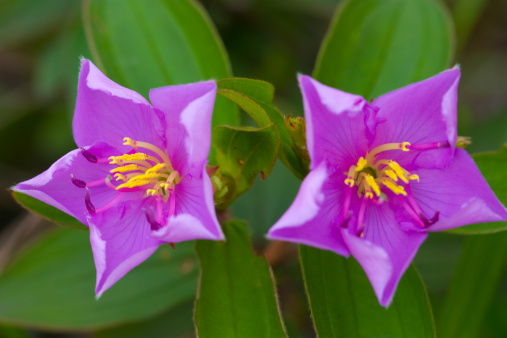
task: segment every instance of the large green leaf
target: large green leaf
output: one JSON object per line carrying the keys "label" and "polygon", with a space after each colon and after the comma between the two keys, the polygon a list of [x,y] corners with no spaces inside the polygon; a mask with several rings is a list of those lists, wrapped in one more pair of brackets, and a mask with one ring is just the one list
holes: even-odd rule
{"label": "large green leaf", "polygon": [[196,303],[195,320],[198,334],[200,338],[211,337],[286,337],[279,312],[271,271],[265,259],[254,255],[250,246],[248,233],[245,224],[238,221],[224,223],[223,228],[227,241],[197,241],[196,248],[201,264],[201,275],[200,286]]}
{"label": "large green leaf", "polygon": [[360,265],[352,258],[347,259],[332,252],[305,246],[300,246],[300,255],[306,287],[316,331],[319,337],[435,337],[433,320],[425,288],[415,268],[411,266],[406,272],[399,284],[392,305],[387,309],[380,306],[368,279]]}
{"label": "large green leaf", "polygon": [[466,238],[462,253],[456,268],[443,305],[439,314],[437,322],[439,337],[478,337],[482,322],[495,294],[506,267],[507,249],[507,233],[476,236],[471,236]]}
{"label": "large green leaf", "polygon": [[11,323],[47,329],[79,330],[106,327],[129,321],[142,319],[152,316],[193,297],[195,293],[197,281],[197,262],[190,242],[177,244],[174,251],[167,245],[163,246],[146,261],[134,269],[102,295],[99,300],[95,300],[95,270],[88,233],[64,228],[60,228],[43,238],[3,271],[0,276],[0,322]]}
{"label": "large green leaf", "polygon": [[88,231],[88,227],[83,224],[75,218],[54,207],[53,207],[26,194],[15,191],[11,191],[12,195],[16,201],[29,210],[38,214],[48,219],[61,225]]}
{"label": "large green leaf", "polygon": [[373,98],[392,90],[431,76],[448,67],[452,56],[452,43],[453,35],[452,24],[438,2],[431,0],[413,0],[409,1],[389,0],[365,0],[361,1],[344,1],[339,7],[327,36],[321,48],[314,73],[315,78],[325,84],[345,91],[361,95],[367,99]]}
{"label": "large green leaf", "polygon": [[[163,86],[229,77],[231,73],[227,57],[222,44],[210,20],[197,2],[186,0],[172,1],[168,0],[98,0],[84,3],[84,21],[91,52],[97,65],[113,80],[140,93],[147,98],[149,89]],[[237,124],[239,119],[237,109],[233,103],[223,98],[217,97],[213,119],[213,125],[228,124]]]}
{"label": "large green leaf", "polygon": [[[284,124],[284,117],[278,109],[273,105],[274,91],[273,85],[264,81],[242,78],[231,78],[218,81],[218,93],[226,97],[240,105],[252,118],[260,127],[264,127],[269,123],[273,122],[280,137],[281,147],[278,155],[280,159],[298,178],[302,179],[307,174],[308,169],[302,161],[297,155],[295,149],[295,144],[286,128]],[[262,109],[267,115],[262,114]]]}
{"label": "large green leaf", "polygon": [[10,44],[19,44],[27,40],[43,36],[50,30],[60,27],[66,23],[66,19],[75,12],[78,3],[73,1],[61,0],[31,1],[33,0],[19,0],[15,1],[0,1],[0,46],[4,46]]}
{"label": "large green leaf", "polygon": [[269,176],[275,162],[278,151],[279,143],[279,139],[275,125],[272,123],[264,128],[255,129],[247,127],[242,128],[238,127],[217,126],[213,131],[212,141],[216,151],[216,159],[220,166],[221,173],[230,177],[234,182],[234,187],[228,200],[229,204],[238,196],[249,189],[253,183],[257,175],[260,174],[262,179]]}
{"label": "large green leaf", "polygon": [[192,320],[194,304],[193,299],[174,307],[151,318],[139,322],[131,323],[98,331],[93,336],[93,338],[125,338],[127,337],[158,338],[162,337],[167,338],[174,338],[191,337],[195,330],[194,325]]}
{"label": "large green leaf", "polygon": [[[504,145],[497,153],[485,153],[474,155],[473,158],[486,180],[499,200],[505,205],[507,205],[507,183],[506,179],[507,157],[507,145]],[[507,230],[507,222],[493,222],[491,223],[483,223],[470,225],[449,230],[449,232],[464,234],[483,234]]]}

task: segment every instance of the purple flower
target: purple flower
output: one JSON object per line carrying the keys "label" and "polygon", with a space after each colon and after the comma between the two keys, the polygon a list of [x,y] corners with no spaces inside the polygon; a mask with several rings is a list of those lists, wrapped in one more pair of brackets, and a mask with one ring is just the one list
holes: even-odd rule
{"label": "purple flower", "polygon": [[140,95],[111,81],[88,60],[83,60],[80,74],[77,100],[73,123],[74,138],[79,149],[70,152],[57,161],[46,171],[34,178],[14,186],[13,190],[27,194],[59,209],[76,218],[90,227],[90,239],[97,272],[96,291],[98,297],[129,271],[145,260],[162,244],[197,239],[219,240],[224,238],[215,213],[211,181],[205,170],[211,139],[211,119],[216,92],[216,84],[212,81],[152,89],[149,94],[153,106]]}
{"label": "purple flower", "polygon": [[507,212],[494,195],[471,158],[464,150],[456,147],[457,93],[460,71],[454,68],[428,79],[388,93],[369,103],[361,97],[328,87],[307,76],[300,76],[299,81],[302,92],[307,126],[307,145],[311,161],[310,172],[304,180],[295,201],[277,223],[270,230],[268,238],[295,242],[335,252],[346,257],[353,254],[365,271],[382,306],[389,306],[398,283],[429,231],[440,231],[474,223],[507,220]]}

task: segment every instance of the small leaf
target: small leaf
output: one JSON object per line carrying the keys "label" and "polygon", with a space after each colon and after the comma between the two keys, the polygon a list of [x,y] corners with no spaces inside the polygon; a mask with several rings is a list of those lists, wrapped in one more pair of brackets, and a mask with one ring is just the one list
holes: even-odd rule
{"label": "small leaf", "polygon": [[437,321],[439,337],[479,337],[482,323],[500,283],[505,271],[505,263],[507,256],[507,233],[501,233],[479,236],[470,236],[465,239],[465,243],[448,290]]}
{"label": "small leaf", "polygon": [[196,248],[201,264],[201,280],[196,303],[195,320],[198,336],[202,338],[211,337],[286,337],[277,302],[271,271],[265,259],[254,255],[249,242],[249,236],[244,223],[237,221],[224,223],[223,228],[227,241],[196,241]]}
{"label": "small leaf", "polygon": [[230,177],[235,183],[233,195],[229,197],[227,203],[231,203],[238,196],[249,189],[253,183],[257,175],[260,174],[262,179],[269,176],[275,162],[278,151],[279,144],[279,140],[275,125],[272,122],[270,125],[259,129],[222,126],[215,127],[213,131],[212,140],[214,146],[216,150],[216,158],[220,166],[221,173]]}
{"label": "small leaf", "polygon": [[94,292],[96,275],[88,233],[64,228],[59,228],[41,239],[0,274],[0,322],[53,330],[88,330],[106,327],[134,320],[140,320],[157,314],[183,301],[194,298],[197,281],[197,262],[190,242],[178,243],[174,251],[167,245],[163,246],[148,259],[130,272],[96,301]]}
{"label": "small leaf", "polygon": [[368,279],[360,265],[351,257],[347,259],[332,252],[305,246],[300,246],[300,256],[306,288],[316,331],[319,337],[435,337],[433,320],[425,288],[414,266],[409,267],[400,281],[392,304],[386,309],[380,306]]}
{"label": "small leaf", "polygon": [[41,216],[59,224],[72,228],[88,231],[88,227],[73,217],[56,208],[30,196],[20,192],[15,191],[11,191],[13,198],[21,205],[29,210],[38,214]]}
{"label": "small leaf", "polygon": [[[97,65],[110,78],[124,86],[134,90],[148,98],[148,89],[177,84],[229,77],[231,73],[226,53],[214,27],[204,11],[197,2],[186,0],[171,1],[165,0],[140,1],[134,0],[116,1],[112,0],[85,1],[84,21],[91,52]],[[223,98],[217,97],[213,119],[213,126],[224,124],[237,124],[239,120],[238,111],[234,104]]]}
{"label": "small leaf", "polygon": [[[303,160],[299,158],[296,152],[296,146],[290,136],[284,124],[284,117],[278,109],[273,105],[274,91],[273,85],[264,81],[242,78],[230,78],[217,81],[218,89],[218,93],[229,98],[239,105],[252,117],[259,127],[264,127],[269,123],[273,122],[280,137],[281,147],[280,152],[278,155],[280,159],[298,178],[302,179],[307,174],[308,169]],[[260,106],[266,113],[269,121],[263,116],[261,111],[251,109],[249,100],[252,100]]]}
{"label": "small leaf", "polygon": [[[497,153],[485,153],[474,155],[473,158],[478,167],[495,194],[502,204],[507,205],[507,182],[505,178],[505,168],[507,168],[507,145],[504,145]],[[474,224],[449,230],[447,231],[449,232],[461,234],[483,234],[507,230],[507,222],[494,222],[488,223]]]}
{"label": "small leaf", "polygon": [[361,95],[367,99],[374,98],[389,91],[432,76],[448,67],[452,56],[453,34],[452,25],[440,3],[432,0],[413,0],[409,1],[387,0],[365,0],[363,1],[346,1],[341,3],[319,53],[318,60],[313,74],[316,79],[327,85],[349,92]]}

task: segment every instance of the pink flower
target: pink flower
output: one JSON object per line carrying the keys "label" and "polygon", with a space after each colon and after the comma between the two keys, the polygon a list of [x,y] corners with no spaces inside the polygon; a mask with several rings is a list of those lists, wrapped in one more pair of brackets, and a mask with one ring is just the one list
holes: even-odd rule
{"label": "pink flower", "polygon": [[307,145],[311,161],[310,172],[304,180],[293,204],[269,232],[268,238],[295,242],[335,252],[346,257],[353,254],[365,271],[382,306],[389,306],[398,283],[429,231],[440,231],[474,223],[507,220],[507,212],[494,195],[471,158],[463,149],[456,149],[457,91],[460,72],[457,67],[428,79],[388,93],[369,103],[361,97],[328,87],[307,76],[301,76],[299,80],[303,96],[307,128]]}
{"label": "pink flower", "polygon": [[215,213],[211,181],[205,170],[211,139],[211,119],[216,92],[216,83],[211,81],[152,89],[149,95],[153,106],[140,95],[111,81],[88,60],[83,60],[80,74],[77,100],[73,123],[74,138],[79,149],[70,152],[57,161],[46,171],[34,178],[14,186],[13,190],[27,194],[61,210],[76,218],[90,227],[90,239],[97,271],[96,292],[98,297],[133,268],[145,260],[162,244],[197,239],[219,240],[224,238]]}

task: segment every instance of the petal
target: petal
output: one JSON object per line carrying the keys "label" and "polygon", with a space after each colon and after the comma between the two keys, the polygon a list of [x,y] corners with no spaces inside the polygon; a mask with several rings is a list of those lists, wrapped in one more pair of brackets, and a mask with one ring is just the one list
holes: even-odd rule
{"label": "petal", "polygon": [[124,137],[129,137],[136,140],[150,143],[163,149],[162,137],[164,128],[161,118],[144,98],[136,92],[121,86],[109,79],[92,63],[88,60],[83,59],[79,80],[77,99],[73,123],[73,130],[76,143],[80,147],[102,141],[117,147],[123,154],[132,148],[122,145]]}
{"label": "petal", "polygon": [[387,307],[391,302],[397,286],[401,278],[413,259],[419,247],[427,236],[425,233],[415,232],[406,232],[401,229],[394,218],[394,214],[387,203],[377,206],[373,206],[368,207],[365,217],[365,228],[364,237],[359,237],[351,233],[346,229],[342,230],[344,239],[346,243],[355,259],[361,264],[373,287],[375,293],[381,305]]}
{"label": "petal", "polygon": [[346,186],[341,182],[337,182],[336,175],[329,176],[327,163],[322,162],[319,166],[310,172],[303,181],[299,191],[293,203],[280,219],[275,224],[269,231],[268,236],[269,239],[293,242],[307,245],[326,250],[330,250],[348,258],[348,250],[344,242],[338,226],[335,220],[341,213],[341,207],[344,194],[338,187]]}
{"label": "petal", "polygon": [[201,167],[206,164],[211,142],[211,120],[216,93],[216,83],[212,81],[164,87],[151,90],[149,95],[153,105],[165,114],[166,128],[165,139],[166,137],[168,155],[173,160],[176,168],[181,167],[184,162],[188,164],[194,175],[200,175]]}
{"label": "petal", "polygon": [[169,218],[166,226],[152,233],[152,237],[167,242],[174,243],[189,240],[200,239],[221,240],[225,239],[217,218],[214,206],[213,193],[211,181],[203,167],[200,177],[188,175],[176,186],[176,205],[174,215]]}
{"label": "petal", "polygon": [[128,272],[148,258],[158,247],[163,242],[150,238],[151,228],[143,211],[148,204],[147,200],[136,200],[119,204],[100,213],[88,217],[88,222],[90,229],[90,239],[97,272],[96,281],[96,293],[98,297]]}
{"label": "petal", "polygon": [[415,199],[427,217],[432,217],[438,210],[439,214],[439,221],[429,227],[427,231],[439,231],[453,228],[469,224],[507,220],[507,212],[494,194],[470,156],[462,149],[457,149],[453,160],[447,168],[440,170],[429,170],[423,169],[416,171],[420,178],[420,182],[411,184],[411,190]]}
{"label": "petal", "polygon": [[299,81],[302,93],[305,113],[307,145],[311,161],[311,170],[324,160],[326,160],[333,165],[338,166],[343,170],[348,170],[349,166],[356,163],[358,158],[365,155],[368,145],[368,139],[372,141],[376,123],[372,122],[375,118],[375,112],[362,97],[344,92],[324,85],[308,76],[300,76]]}
{"label": "petal", "polygon": [[[460,69],[456,67],[423,81],[412,84],[381,96],[373,101],[373,105],[379,107],[378,118],[387,120],[383,123],[378,125],[376,137],[373,146],[395,142],[409,142],[413,144],[439,142],[448,141],[451,147],[428,151],[421,151],[411,150],[408,154],[397,151],[384,152],[384,157],[398,161],[408,169],[419,168],[442,168],[452,157],[456,142],[457,134],[457,91],[460,75]],[[413,161],[412,165],[408,165]]]}
{"label": "petal", "polygon": [[[85,200],[86,190],[75,186],[71,180],[71,174],[78,179],[87,182],[104,179],[108,176],[112,165],[97,163],[92,163],[85,159],[80,149],[76,149],[65,155],[53,164],[49,169],[37,176],[27,181],[20,183],[11,189],[19,192],[24,193],[56,208],[76,218],[85,225],[87,224],[86,217],[88,214],[85,204]],[[91,187],[93,203],[97,206],[104,205],[116,196],[118,192],[109,188],[105,185]],[[117,153],[116,149],[104,143],[99,143],[89,147],[85,147],[88,151],[98,157],[106,158]]]}

